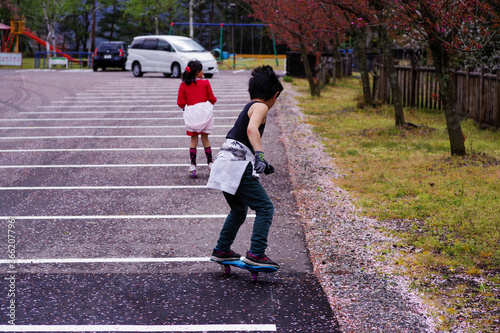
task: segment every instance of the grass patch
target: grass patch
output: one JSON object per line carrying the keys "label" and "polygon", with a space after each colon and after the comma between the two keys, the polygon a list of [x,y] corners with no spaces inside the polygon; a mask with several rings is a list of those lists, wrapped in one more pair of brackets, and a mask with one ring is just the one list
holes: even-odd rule
{"label": "grass patch", "polygon": [[[406,121],[424,126],[420,128],[396,127],[392,107],[384,105],[376,108],[359,109],[362,91],[359,79],[347,78],[338,81],[336,87],[328,86],[320,99],[308,96],[308,83],[304,80],[295,80],[297,88],[302,94],[299,101],[315,131],[323,137],[325,146],[339,167],[343,168],[344,177],[338,180],[340,186],[350,191],[357,199],[364,213],[377,219],[397,222],[391,232],[399,236],[404,242],[401,247],[418,250],[409,252],[400,262],[407,272],[417,278],[417,285],[427,285],[431,277],[464,275],[484,278],[487,285],[497,290],[500,263],[500,132],[481,129],[471,121],[462,122],[468,155],[462,158],[450,157],[450,150],[444,115],[434,111],[405,109]],[[500,301],[494,297],[490,302],[500,307]],[[449,316],[455,316],[454,309],[447,312]],[[457,283],[455,288],[463,288],[463,283]],[[426,292],[434,288],[422,287]],[[450,296],[454,301],[461,297]],[[451,309],[459,303],[452,302]]]}
{"label": "grass patch", "polygon": [[[269,65],[275,70],[284,70],[284,59],[278,59],[278,65],[276,65],[276,61],[274,58],[264,59],[260,61],[256,58],[243,58],[237,57],[235,68],[236,70],[247,69],[253,69],[260,66],[265,65]],[[229,63],[227,58],[221,63],[218,64],[220,70],[233,70],[233,61],[232,57]]]}
{"label": "grass patch", "polygon": [[[237,58],[237,62],[235,68],[236,70],[247,69],[247,68],[252,69],[262,65],[270,65],[275,70],[283,70],[284,62],[283,64],[283,59],[279,59],[278,66],[276,64],[276,59],[264,59],[260,62],[255,58]],[[35,59],[33,58],[23,57],[23,64],[22,69],[35,69]],[[223,63],[219,63],[219,70],[233,70],[233,66],[232,59],[230,65],[228,65],[228,61],[226,58]],[[0,66],[0,69],[21,69],[20,67],[8,66]],[[74,63],[72,68],[80,68],[80,65],[78,63]],[[45,62],[45,68],[48,68],[48,59]],[[57,69],[61,69],[61,66],[57,66],[56,70]],[[43,60],[41,60],[41,66],[43,66]],[[85,67],[87,69],[89,68]]]}

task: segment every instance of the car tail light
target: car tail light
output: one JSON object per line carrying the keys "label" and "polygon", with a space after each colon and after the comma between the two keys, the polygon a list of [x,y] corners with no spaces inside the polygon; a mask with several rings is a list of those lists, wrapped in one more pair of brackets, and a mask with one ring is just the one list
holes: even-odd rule
{"label": "car tail light", "polygon": [[122,49],[120,49],[119,52],[119,56],[122,57],[124,56],[124,53]]}
{"label": "car tail light", "polygon": [[94,56],[97,57],[97,47],[94,52]]}

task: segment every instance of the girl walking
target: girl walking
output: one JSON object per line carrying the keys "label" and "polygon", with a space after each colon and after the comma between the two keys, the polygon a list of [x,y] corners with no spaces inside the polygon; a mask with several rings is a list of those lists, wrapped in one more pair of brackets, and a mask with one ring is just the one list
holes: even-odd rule
{"label": "girl walking", "polygon": [[196,177],[197,165],[196,161],[197,157],[198,136],[201,135],[201,141],[203,145],[209,170],[211,169],[212,163],[212,153],[208,135],[212,133],[213,127],[213,106],[217,100],[212,91],[211,85],[208,80],[201,79],[203,76],[203,65],[197,60],[191,60],[188,64],[182,76],[182,82],[179,88],[177,102],[178,106],[184,110],[183,116],[185,124],[187,130],[186,134],[191,137],[190,146],[190,162],[189,173]]}

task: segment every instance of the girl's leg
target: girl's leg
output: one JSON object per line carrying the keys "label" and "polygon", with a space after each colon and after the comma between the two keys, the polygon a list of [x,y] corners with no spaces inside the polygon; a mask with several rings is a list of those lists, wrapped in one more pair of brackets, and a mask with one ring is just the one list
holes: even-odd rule
{"label": "girl's leg", "polygon": [[210,143],[209,141],[208,134],[201,134],[201,141],[203,145],[204,148],[210,147]]}
{"label": "girl's leg", "polygon": [[207,159],[207,163],[209,164],[213,162],[211,146],[208,138],[208,134],[202,134],[201,136],[201,140],[204,147],[205,154]]}
{"label": "girl's leg", "polygon": [[195,135],[191,137],[190,148],[190,159],[191,165],[196,165],[197,154],[198,136]]}
{"label": "girl's leg", "polygon": [[190,148],[197,148],[198,144],[198,137],[197,135],[193,135],[192,137],[191,135]]}

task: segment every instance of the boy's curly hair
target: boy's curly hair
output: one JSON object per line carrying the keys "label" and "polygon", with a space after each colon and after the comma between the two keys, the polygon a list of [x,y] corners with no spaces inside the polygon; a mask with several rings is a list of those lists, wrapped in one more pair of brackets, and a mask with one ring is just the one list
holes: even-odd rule
{"label": "boy's curly hair", "polygon": [[269,100],[274,97],[275,93],[283,91],[283,87],[279,79],[279,75],[276,74],[271,66],[267,65],[255,68],[252,72],[252,76],[249,81],[249,86],[248,90],[250,94],[250,99],[261,99],[265,101]]}

